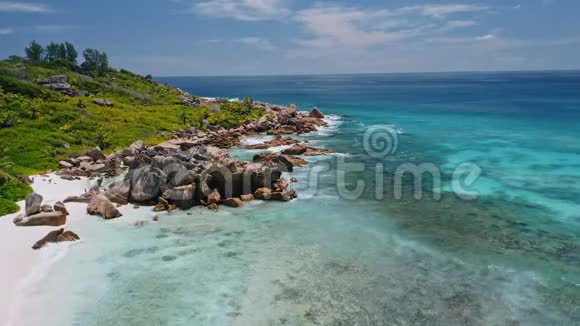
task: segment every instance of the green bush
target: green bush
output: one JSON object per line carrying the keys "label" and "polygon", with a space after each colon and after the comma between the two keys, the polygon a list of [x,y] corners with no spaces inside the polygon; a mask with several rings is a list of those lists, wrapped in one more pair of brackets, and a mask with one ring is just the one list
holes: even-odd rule
{"label": "green bush", "polygon": [[0,198],[6,199],[14,202],[22,200],[26,197],[26,195],[32,192],[32,188],[28,185],[22,182],[17,179],[11,179],[5,180],[4,183],[0,185]]}
{"label": "green bush", "polygon": [[0,198],[0,217],[9,214],[18,212],[20,208],[19,207],[15,202],[2,198]]}
{"label": "green bush", "polygon": [[31,98],[42,97],[47,97],[48,90],[43,87],[27,81],[22,80],[12,77],[4,75],[0,75],[0,87],[6,92],[18,94]]}

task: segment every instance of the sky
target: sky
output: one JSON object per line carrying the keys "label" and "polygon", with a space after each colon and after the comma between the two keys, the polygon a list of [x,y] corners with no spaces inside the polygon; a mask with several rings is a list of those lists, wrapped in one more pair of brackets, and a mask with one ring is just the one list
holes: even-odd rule
{"label": "sky", "polygon": [[263,75],[365,73],[462,71],[580,69],[580,0],[507,0],[455,1],[413,0],[323,1],[277,0],[110,0],[89,1],[77,0],[42,0],[38,2],[0,1],[0,58],[24,54],[23,48],[33,39],[42,43],[70,41],[81,51],[89,46],[107,52],[112,66],[154,76]]}

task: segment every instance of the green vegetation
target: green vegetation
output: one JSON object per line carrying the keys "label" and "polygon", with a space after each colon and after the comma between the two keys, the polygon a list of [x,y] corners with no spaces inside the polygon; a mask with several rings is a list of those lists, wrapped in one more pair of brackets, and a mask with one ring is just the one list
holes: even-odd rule
{"label": "green vegetation", "polygon": [[14,164],[9,159],[7,153],[7,147],[0,143],[0,216],[12,213],[17,212],[19,208],[14,202],[24,199],[27,194],[32,191],[31,187],[21,182],[13,177],[7,172]]}
{"label": "green vegetation", "polygon": [[[31,190],[28,186],[15,187],[15,175],[28,175],[57,168],[58,161],[92,147],[99,146],[106,152],[112,152],[123,148],[139,138],[147,144],[156,144],[170,138],[173,131],[189,126],[206,129],[201,122],[205,119],[210,123],[227,127],[240,125],[247,120],[258,120],[265,112],[256,108],[250,98],[241,103],[222,101],[216,111],[207,106],[190,107],[184,106],[178,96],[182,94],[172,87],[154,82],[150,76],[144,77],[122,69],[117,71],[109,67],[106,53],[91,49],[83,51],[84,62],[79,66],[76,62],[76,51],[71,43],[50,43],[45,50],[39,43],[31,42],[26,49],[26,58],[14,56],[0,62],[0,144],[4,145],[0,153],[0,171],[4,177],[0,189],[0,216],[14,209],[12,201],[21,200],[24,195],[18,189]],[[85,96],[69,97],[34,82],[39,79],[44,79],[57,75],[65,75],[73,89],[84,92]],[[94,103],[94,99],[105,99],[113,103],[113,107],[103,107]]]}

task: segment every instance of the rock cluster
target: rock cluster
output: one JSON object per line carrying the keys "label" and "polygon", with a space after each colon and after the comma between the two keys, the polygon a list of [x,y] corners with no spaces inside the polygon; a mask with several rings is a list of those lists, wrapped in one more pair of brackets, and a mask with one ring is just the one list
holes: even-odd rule
{"label": "rock cluster", "polygon": [[292,171],[294,167],[306,165],[306,161],[292,155],[321,155],[330,151],[306,146],[291,138],[277,137],[267,143],[251,146],[255,149],[264,149],[275,146],[292,145],[293,153],[272,154],[264,153],[257,155],[252,162],[239,161],[231,158],[225,149],[241,144],[245,136],[260,133],[271,133],[276,134],[284,130],[288,133],[303,133],[315,130],[317,126],[322,126],[326,123],[321,119],[298,112],[295,106],[281,107],[258,103],[266,111],[266,115],[257,122],[248,122],[239,127],[227,129],[217,126],[208,126],[207,132],[191,128],[176,132],[173,139],[153,147],[146,147],[142,141],[137,141],[126,148],[106,157],[98,148],[85,152],[81,157],[73,157],[61,163],[60,175],[87,175],[102,174],[110,168],[113,162],[122,162],[124,167],[128,169],[124,179],[111,184],[107,189],[93,189],[89,192],[80,196],[67,198],[65,202],[89,202],[87,210],[90,214],[97,214],[107,218],[114,218],[121,215],[112,203],[122,204],[155,205],[155,211],[170,211],[176,208],[187,209],[198,204],[216,210],[221,204],[233,207],[243,207],[243,202],[254,199],[287,201],[297,197],[296,191],[288,189],[288,181],[281,179],[282,172]]}
{"label": "rock cluster", "polygon": [[54,91],[56,91],[68,96],[76,97],[81,96],[86,96],[86,93],[82,91],[73,89],[71,85],[68,83],[68,79],[66,75],[55,75],[44,79],[38,79],[34,82],[41,85]]}
{"label": "rock cluster", "polygon": [[259,144],[247,145],[243,148],[252,150],[261,149],[267,149],[273,147],[289,145],[293,145],[299,143],[299,141],[293,138],[287,137],[283,137],[279,135],[273,139]]}
{"label": "rock cluster", "polygon": [[43,197],[36,193],[30,193],[25,200],[25,214],[17,216],[12,222],[17,226],[59,226],[65,224],[67,217],[69,214],[63,203],[58,202],[52,207],[48,205],[42,205]]}
{"label": "rock cluster", "polygon": [[99,147],[92,148],[94,149],[86,151],[80,155],[71,155],[68,159],[60,161],[58,164],[62,172],[61,175],[70,177],[87,176],[88,177],[105,173],[108,175],[115,175],[120,172],[120,164],[113,156],[108,157],[103,154]]}

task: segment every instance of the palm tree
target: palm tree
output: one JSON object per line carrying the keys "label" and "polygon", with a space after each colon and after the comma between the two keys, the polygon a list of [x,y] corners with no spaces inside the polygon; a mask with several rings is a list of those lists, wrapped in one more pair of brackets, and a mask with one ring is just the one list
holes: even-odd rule
{"label": "palm tree", "polygon": [[8,148],[4,145],[0,145],[0,178],[5,178],[3,179],[10,178],[14,178],[6,171],[15,165],[9,160],[8,150],[9,152]]}

